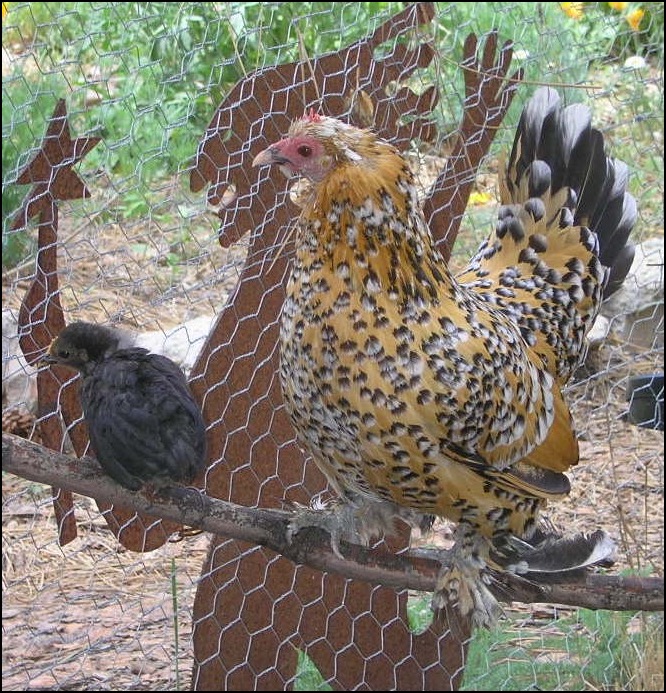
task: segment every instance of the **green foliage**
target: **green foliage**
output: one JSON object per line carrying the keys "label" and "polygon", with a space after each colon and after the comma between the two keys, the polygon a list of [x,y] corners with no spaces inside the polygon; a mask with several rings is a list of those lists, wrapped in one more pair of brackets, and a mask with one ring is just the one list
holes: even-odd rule
{"label": "green foliage", "polygon": [[[14,267],[22,262],[34,248],[34,243],[28,231],[13,231],[3,228],[2,239],[2,267],[3,271]],[[13,214],[19,207],[22,197],[22,192],[19,186],[10,184],[6,186],[3,183],[2,198],[3,219],[7,218],[7,227],[13,218]],[[5,149],[3,145],[3,171],[13,163],[6,164]]]}
{"label": "green foliage", "polygon": [[[125,217],[143,218],[150,214],[160,180],[185,169],[194,156],[198,141],[217,105],[239,79],[258,67],[334,50],[366,34],[373,18],[400,9],[402,3],[368,2],[330,6],[317,3],[272,3],[250,2],[220,3],[32,3],[11,5],[3,23],[3,43],[17,53],[34,50],[35,62],[18,60],[13,74],[3,77],[3,267],[15,265],[25,258],[33,244],[28,235],[7,233],[7,221],[26,193],[14,184],[18,169],[28,161],[31,148],[39,144],[57,99],[66,96],[72,130],[78,137],[87,134],[103,137],[103,142],[89,154],[83,165],[87,170],[103,170],[112,177],[120,194],[118,212]],[[299,19],[306,11],[313,14],[313,21]]]}
{"label": "green foliage", "polygon": [[[369,18],[398,3],[362,3],[342,6],[339,11],[317,3],[88,3],[67,2],[58,4],[36,3],[11,8],[3,29],[3,42],[35,47],[42,71],[35,75],[31,93],[40,92],[43,69],[66,70],[68,89],[61,89],[58,95],[69,94],[69,113],[80,112],[81,125],[104,138],[107,148],[93,151],[88,160],[94,166],[102,156],[107,169],[119,175],[137,175],[144,184],[155,176],[179,170],[195,154],[197,142],[216,106],[235,83],[253,69],[272,63],[298,59],[302,48],[309,56],[336,48],[366,34]],[[313,12],[313,21],[297,19],[305,12]],[[89,108],[99,100],[100,108]],[[4,89],[13,90],[11,82]]]}
{"label": "green foliage", "polygon": [[[532,624],[509,620],[502,621],[492,630],[476,629],[469,647],[464,677],[460,690],[636,690],[635,685],[645,677],[642,669],[650,669],[645,655],[655,643],[663,642],[663,617],[640,617],[631,612],[592,611],[581,608],[570,616],[549,623],[543,622]],[[324,681],[314,662],[304,652],[299,650],[294,691],[332,690]],[[409,599],[407,610],[409,628],[417,636],[428,628],[432,620],[429,594]]]}
{"label": "green foliage", "polygon": [[476,632],[470,645],[462,690],[632,690],[636,658],[646,647],[648,629],[630,627],[634,614],[627,612],[592,611],[581,609],[570,617],[559,619],[549,624],[541,623],[533,625],[507,621],[490,631],[480,630]]}
{"label": "green foliage", "polygon": [[428,594],[426,595],[410,596],[407,603],[407,618],[409,630],[416,635],[423,633],[430,625],[433,619],[433,613],[431,606],[432,595]]}
{"label": "green foliage", "polygon": [[[466,37],[472,30],[478,37],[497,29],[501,43],[510,38],[514,46],[513,69],[523,66],[527,82],[545,82],[558,86],[567,101],[581,100],[580,88],[566,88],[566,85],[581,85],[590,80],[590,70],[610,61],[616,62],[641,53],[660,56],[663,64],[663,7],[655,3],[642,3],[640,7],[645,13],[640,26],[646,28],[640,32],[633,31],[626,18],[632,9],[639,8],[634,3],[621,13],[613,10],[605,3],[547,3],[529,2],[508,5],[500,2],[480,3],[450,3],[438,13],[436,20],[435,42],[443,61],[436,66],[438,83],[443,91],[441,102],[456,105],[463,90],[463,76],[458,64]],[[514,128],[523,105],[531,93],[531,89],[524,89],[519,92],[504,122],[510,131]],[[440,115],[445,124],[443,130],[451,129],[459,121],[462,105],[458,109]],[[581,19],[569,18],[560,5],[583,4]]]}
{"label": "green foliage", "polygon": [[10,227],[25,195],[28,191],[28,186],[19,185],[15,182],[21,170],[31,159],[43,136],[40,130],[52,113],[55,103],[51,93],[54,89],[65,87],[56,75],[44,75],[39,90],[21,75],[8,73],[3,84],[2,117],[2,216],[3,222],[2,245],[2,265],[3,271],[19,265],[37,247],[31,231],[11,231]]}
{"label": "green foliage", "polygon": [[[3,271],[13,268],[22,262],[34,249],[35,245],[28,232],[23,231],[17,232],[7,231],[3,231],[2,238],[2,267]],[[5,197],[3,193],[3,206],[5,203]]]}
{"label": "green foliage", "polygon": [[[38,143],[57,99],[66,96],[73,132],[78,136],[92,134],[104,138],[81,165],[84,170],[101,170],[111,177],[119,197],[117,212],[126,218],[148,216],[165,177],[184,171],[193,159],[199,139],[217,105],[237,81],[257,68],[332,52],[372,32],[382,21],[405,6],[397,2],[324,3],[271,2],[191,3],[35,3],[11,4],[3,23],[3,45],[15,56],[34,54],[35,60],[16,59],[13,72],[3,74],[3,224],[24,195],[11,184],[19,167],[27,162],[30,148]],[[582,14],[577,20],[566,15],[560,3],[438,3],[435,23],[428,28],[440,55],[430,66],[410,76],[410,85],[417,90],[436,81],[442,94],[435,115],[441,132],[451,131],[459,121],[464,80],[458,64],[465,38],[471,30],[480,35],[497,28],[501,41],[511,37],[515,46],[514,67],[524,66],[527,80],[540,81],[546,74],[550,83],[575,84],[588,80],[589,64],[616,58],[624,59],[634,52],[663,58],[663,7],[656,3],[629,3],[619,12],[606,3],[582,3]],[[19,235],[6,239],[3,231],[3,249],[8,249],[10,263],[17,263],[31,245]],[[513,128],[522,104],[532,90],[521,90],[505,121],[507,132]],[[637,31],[632,29],[626,17],[638,8],[644,13]],[[405,39],[413,45],[424,38],[417,31]],[[580,99],[580,92],[571,91],[566,100]]]}
{"label": "green foliage", "polygon": [[[637,690],[636,684],[648,675],[649,663],[645,661],[649,651],[663,651],[663,615],[637,615],[632,612],[593,611],[580,608],[569,616],[550,622],[527,623],[518,621],[515,616],[502,621],[492,630],[476,629],[469,647],[463,682],[460,690]],[[409,629],[418,635],[428,628],[433,618],[429,594],[410,598],[407,609]]]}
{"label": "green foliage", "polygon": [[321,674],[313,662],[304,651],[299,650],[298,655],[296,679],[295,678],[293,689],[295,691],[329,691],[333,690],[330,685],[326,684]]}
{"label": "green foliage", "polygon": [[568,17],[569,23],[576,27],[574,35],[596,42],[604,42],[607,46],[607,54],[609,58],[625,59],[633,55],[652,55],[663,60],[663,7],[662,3],[610,2],[583,2],[581,3],[560,3],[562,12]]}

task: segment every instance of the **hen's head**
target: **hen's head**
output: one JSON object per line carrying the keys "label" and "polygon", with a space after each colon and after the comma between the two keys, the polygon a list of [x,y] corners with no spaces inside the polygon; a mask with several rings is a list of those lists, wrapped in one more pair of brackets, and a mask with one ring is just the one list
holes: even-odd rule
{"label": "hen's head", "polygon": [[329,172],[340,165],[359,163],[378,141],[375,135],[367,130],[362,130],[334,118],[320,115],[311,112],[292,124],[286,137],[259,153],[253,160],[253,166],[278,164],[283,173],[288,177],[299,175],[317,183],[323,180]]}

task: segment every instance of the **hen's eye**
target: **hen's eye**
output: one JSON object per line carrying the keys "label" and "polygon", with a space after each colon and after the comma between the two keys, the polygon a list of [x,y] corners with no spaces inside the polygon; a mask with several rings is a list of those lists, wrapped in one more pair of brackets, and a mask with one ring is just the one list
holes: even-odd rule
{"label": "hen's eye", "polygon": [[297,148],[297,150],[298,154],[303,157],[309,157],[312,153],[312,149],[310,146],[306,145],[302,145]]}
{"label": "hen's eye", "polygon": [[70,352],[69,351],[65,349],[61,349],[59,353],[60,357],[65,358],[69,358],[70,354]]}

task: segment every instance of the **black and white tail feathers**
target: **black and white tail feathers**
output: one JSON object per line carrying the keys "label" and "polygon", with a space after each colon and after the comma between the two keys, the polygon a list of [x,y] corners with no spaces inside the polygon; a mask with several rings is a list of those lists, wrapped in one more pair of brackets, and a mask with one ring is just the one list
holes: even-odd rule
{"label": "black and white tail feathers", "polygon": [[625,163],[606,157],[602,132],[592,127],[589,108],[579,103],[564,108],[557,93],[551,88],[539,88],[524,107],[507,164],[499,180],[501,203],[495,229],[482,244],[468,266],[457,278],[460,283],[475,291],[479,298],[495,306],[520,327],[523,338],[559,383],[566,383],[578,366],[584,353],[586,335],[598,314],[602,301],[619,288],[630,269],[634,253],[629,237],[637,216],[636,200],[627,192],[628,169]]}
{"label": "black and white tail feathers", "polygon": [[[563,107],[557,92],[548,86],[537,90],[526,105],[521,116],[508,165],[507,185],[512,201],[516,202],[522,178],[531,170],[534,161],[546,162],[550,170],[550,189],[555,192],[567,186],[572,191],[566,206],[573,212],[573,226],[587,226],[597,237],[597,256],[608,272],[602,298],[607,298],[620,287],[632,264],[635,248],[628,239],[637,217],[636,200],[627,192],[628,168],[624,162],[606,156],[603,134],[591,125],[590,109],[581,103]],[[540,195],[540,190],[534,189],[531,196]],[[536,189],[545,185],[532,184]]]}

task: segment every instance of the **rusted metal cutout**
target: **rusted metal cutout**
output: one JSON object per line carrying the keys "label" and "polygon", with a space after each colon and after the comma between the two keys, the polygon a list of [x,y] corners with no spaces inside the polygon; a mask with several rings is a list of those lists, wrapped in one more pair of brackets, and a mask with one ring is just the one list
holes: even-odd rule
{"label": "rusted metal cutout", "polygon": [[[16,182],[32,185],[12,225],[13,230],[25,228],[32,217],[39,216],[37,255],[35,275],[19,309],[19,343],[27,362],[34,366],[47,349],[51,341],[66,325],[60,300],[57,254],[58,230],[58,200],[78,199],[91,196],[88,189],[72,167],[86,156],[101,140],[97,137],[71,138],[65,101],[61,99],[57,104],[38,152],[20,174]],[[82,416],[78,393],[78,380],[74,380],[72,372],[61,367],[39,369],[37,376],[38,414],[42,444],[55,450],[62,450],[64,438],[63,421],[77,456],[83,455],[88,445],[88,435]],[[163,544],[179,526],[171,523],[157,521],[120,508],[98,503],[99,508],[113,532],[126,547],[139,551],[151,550]],[[53,487],[54,505],[60,544],[65,545],[77,536],[72,493]]]}
{"label": "rusted metal cutout", "polygon": [[[39,216],[37,257],[35,276],[22,302],[19,312],[19,343],[27,363],[35,365],[52,339],[65,325],[60,299],[56,248],[58,224],[57,200],[74,199],[90,196],[86,186],[71,168],[101,141],[97,138],[72,139],[67,121],[65,101],[59,100],[48,125],[44,139],[38,152],[18,176],[17,183],[33,185],[11,225],[13,230],[25,228],[32,217]],[[80,417],[80,407],[71,387],[65,388],[61,393],[61,382],[65,382],[63,370],[40,370],[37,375],[38,411],[42,444],[55,450],[62,449],[64,434],[57,412],[59,392],[63,417],[70,422]],[[53,487],[52,492],[60,544],[65,545],[77,536],[72,493]],[[79,429],[72,432],[72,441],[82,454],[86,439]]]}

